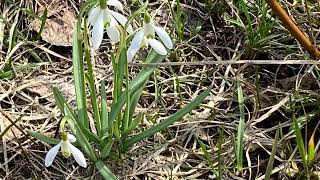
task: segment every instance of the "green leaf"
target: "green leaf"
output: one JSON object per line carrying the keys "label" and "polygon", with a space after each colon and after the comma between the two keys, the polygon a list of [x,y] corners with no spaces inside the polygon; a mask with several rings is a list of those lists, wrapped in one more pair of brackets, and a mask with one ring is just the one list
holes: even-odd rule
{"label": "green leaf", "polygon": [[101,130],[102,132],[100,137],[105,136],[107,136],[112,129],[112,122],[109,122],[108,117],[107,102],[107,98],[105,86],[105,82],[103,79],[101,82],[101,88],[100,92],[101,96],[101,114],[100,112],[101,118]]}
{"label": "green leaf", "polygon": [[275,137],[273,144],[271,153],[268,163],[265,175],[265,180],[270,180],[270,176],[272,171],[274,162],[274,158],[276,153],[278,140],[279,138],[279,129],[277,129]]}
{"label": "green leaf", "polygon": [[241,85],[241,83],[238,79],[237,83],[238,101],[239,108],[240,112],[240,117],[237,134],[236,147],[236,151],[237,167],[238,171],[242,171],[243,161],[243,138],[245,130],[245,121],[244,106],[243,93]]}
{"label": "green leaf", "polygon": [[72,115],[70,111],[69,111],[67,107],[65,107],[65,112],[66,116],[65,117],[67,120],[67,122],[74,135],[76,136],[78,142],[89,158],[94,162],[98,161],[94,150],[91,146],[85,135],[83,133],[79,125]]}
{"label": "green leaf", "polygon": [[299,151],[303,164],[304,169],[306,173],[307,175],[308,173],[308,164],[306,156],[306,152],[305,150],[304,143],[300,128],[299,129],[299,125],[295,117],[293,117],[294,131],[295,129],[296,140]]}
{"label": "green leaf", "polygon": [[132,95],[130,104],[129,115],[129,127],[131,126],[133,115],[135,111],[137,105],[142,94],[143,88],[144,86],[145,88],[145,83],[142,87],[142,88],[139,89]]}
{"label": "green leaf", "polygon": [[44,29],[47,18],[48,9],[46,7],[41,18],[41,24],[40,29],[37,35],[37,40],[39,40]]}
{"label": "green leaf", "polygon": [[75,87],[78,115],[77,119],[79,123],[88,128],[89,126],[87,111],[85,87],[84,71],[83,58],[83,54],[81,36],[81,24],[77,23],[76,24],[76,28],[73,35],[73,52],[72,56],[73,56],[72,60],[73,64],[73,71]]}
{"label": "green leaf", "polygon": [[95,163],[96,167],[100,173],[104,178],[104,179],[109,180],[115,180],[119,179],[107,168],[107,166],[100,160]]}
{"label": "green leaf", "polygon": [[205,158],[207,161],[211,169],[211,172],[216,175],[217,175],[217,171],[216,173],[212,160],[212,159],[209,154],[206,148],[206,146],[201,140],[197,138],[197,140],[200,145],[202,151],[203,151]]}
{"label": "green leaf", "polygon": [[108,138],[108,140],[106,144],[103,148],[101,152],[101,158],[104,159],[109,156],[112,146],[114,142],[114,139]]}
{"label": "green leaf", "polygon": [[[142,68],[142,69],[137,75],[131,82],[129,86],[130,93],[131,97],[139,88],[144,88],[144,83],[148,80],[150,76],[156,68],[156,66],[146,66]],[[117,117],[126,101],[126,94],[127,93],[123,92],[116,102],[113,102],[109,116],[109,121],[113,122],[113,120]],[[163,61],[165,56],[162,56],[153,51],[153,49],[147,58],[147,62],[150,63],[159,63]]]}
{"label": "green leaf", "polygon": [[[57,87],[53,87],[53,93],[56,103],[56,104],[62,113],[63,115],[64,113],[64,107],[66,104],[69,108],[69,106],[66,101],[61,92]],[[70,107],[69,109],[74,116],[74,112],[70,110]]]}
{"label": "green leaf", "polygon": [[37,139],[41,141],[43,141],[49,144],[57,144],[61,141],[60,140],[46,136],[40,133],[30,130],[26,129],[28,130],[26,130],[28,134]]}
{"label": "green leaf", "polygon": [[168,118],[162,121],[156,125],[132,137],[126,141],[124,143],[124,149],[126,150],[127,148],[135,143],[144,139],[151,136],[156,133],[163,130],[169,126],[170,125],[179,120],[188,113],[200,104],[209,94],[212,89],[212,86],[210,86],[185,107],[182,109],[181,109],[174,114]]}
{"label": "green leaf", "polygon": [[132,131],[136,128],[143,119],[144,115],[143,111],[142,113],[141,111],[134,119],[128,128],[124,131],[123,132],[122,134],[124,137],[130,134],[131,132]]}

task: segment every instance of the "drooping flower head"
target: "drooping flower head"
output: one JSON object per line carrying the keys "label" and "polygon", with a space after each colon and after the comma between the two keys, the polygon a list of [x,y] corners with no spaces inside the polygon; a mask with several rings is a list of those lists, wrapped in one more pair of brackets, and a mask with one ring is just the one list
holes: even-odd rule
{"label": "drooping flower head", "polygon": [[[163,55],[167,55],[167,51],[166,48],[171,49],[173,48],[173,44],[171,39],[167,32],[163,29],[162,28],[155,25],[153,20],[148,13],[145,13],[143,27],[137,32],[132,40],[131,44],[128,49],[127,54],[127,62],[131,62],[137,52],[141,47],[145,47],[146,48],[150,45],[158,54]],[[158,41],[156,38],[156,33],[162,42]]]}
{"label": "drooping flower head", "polygon": [[[100,4],[92,9],[89,14],[88,19],[88,24],[92,26],[93,26],[92,33],[92,38],[93,48],[97,50],[100,46],[103,38],[104,29],[106,28],[107,33],[110,39],[113,43],[117,43],[120,39],[120,34],[118,29],[117,28],[119,22],[124,27],[127,21],[127,18],[121,14],[117,12],[113,11],[108,8],[108,6],[113,6],[119,10],[123,11],[123,6],[121,2],[117,0],[107,0],[106,5]],[[128,25],[127,32],[131,33],[133,30],[132,31],[132,26]]]}
{"label": "drooping flower head", "polygon": [[47,167],[51,166],[56,156],[60,149],[61,147],[61,151],[62,153],[65,157],[69,157],[72,154],[77,163],[81,166],[85,168],[87,166],[85,158],[82,152],[77,148],[71,144],[71,142],[75,142],[76,140],[75,136],[62,132],[61,135],[61,139],[60,143],[59,143],[49,150],[45,158],[45,166]]}

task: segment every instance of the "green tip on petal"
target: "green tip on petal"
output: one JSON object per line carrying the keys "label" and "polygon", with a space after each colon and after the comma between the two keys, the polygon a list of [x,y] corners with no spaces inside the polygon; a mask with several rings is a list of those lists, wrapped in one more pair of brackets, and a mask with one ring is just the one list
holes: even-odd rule
{"label": "green tip on petal", "polygon": [[151,19],[151,17],[149,13],[147,12],[145,13],[144,14],[144,22],[146,23],[150,23]]}
{"label": "green tip on petal", "polygon": [[63,141],[67,141],[68,140],[68,136],[66,132],[61,132],[60,136]]}

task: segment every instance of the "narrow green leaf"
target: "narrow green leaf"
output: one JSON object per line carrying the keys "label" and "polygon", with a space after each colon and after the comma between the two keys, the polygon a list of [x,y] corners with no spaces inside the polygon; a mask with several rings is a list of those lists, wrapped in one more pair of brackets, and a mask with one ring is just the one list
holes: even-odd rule
{"label": "narrow green leaf", "polygon": [[313,134],[310,138],[308,145],[308,160],[310,161],[314,160],[315,156],[315,145],[314,140],[314,136]]}
{"label": "narrow green leaf", "polygon": [[306,174],[308,174],[308,164],[306,156],[306,153],[304,145],[303,139],[300,128],[299,129],[299,125],[295,117],[293,117],[294,131],[295,129],[296,140],[299,151],[303,164]]}
{"label": "narrow green leaf", "polygon": [[213,174],[217,174],[214,168],[213,164],[212,159],[209,154],[206,148],[206,146],[201,140],[197,138],[198,143],[200,144],[201,150],[202,150],[207,161],[211,169],[211,171]]}
{"label": "narrow green leaf", "polygon": [[115,180],[119,179],[108,169],[108,167],[100,160],[95,163],[96,167],[100,173],[104,178],[104,179],[109,180]]}
{"label": "narrow green leaf", "polygon": [[157,132],[161,131],[168,127],[170,125],[179,120],[188,113],[200,104],[209,94],[212,89],[212,86],[210,86],[185,107],[182,109],[181,109],[174,114],[168,118],[162,121],[156,125],[132,137],[126,141],[124,143],[124,149],[128,149],[127,148],[135,143],[144,139],[151,136]]}
{"label": "narrow green leaf", "polygon": [[218,179],[221,180],[222,180],[222,173],[223,175],[222,168],[223,164],[222,157],[222,146],[224,138],[224,125],[221,130],[220,128],[218,140],[218,153],[217,151],[218,155]]}
{"label": "narrow green leaf", "polygon": [[89,158],[94,162],[98,161],[94,150],[91,146],[85,135],[83,133],[79,125],[72,115],[70,111],[69,111],[67,107],[65,107],[65,112],[66,116],[65,117],[67,120],[67,122],[74,135],[76,136],[78,142]]}
{"label": "narrow green leaf", "polygon": [[76,27],[73,36],[73,52],[72,56],[73,56],[72,60],[73,64],[73,71],[75,87],[76,97],[77,107],[78,113],[78,117],[77,119],[79,123],[88,128],[89,126],[87,111],[85,87],[84,71],[83,58],[83,54],[81,36],[81,24],[77,23],[76,22]]}
{"label": "narrow green leaf", "polygon": [[108,116],[107,103],[107,98],[105,86],[105,82],[103,79],[101,82],[101,88],[100,92],[101,96],[101,111],[100,116],[101,114],[101,132],[102,132],[100,137],[104,136],[108,136],[109,132],[111,132],[112,128],[112,124],[109,124]]}
{"label": "narrow green leaf", "polygon": [[[142,69],[137,75],[131,82],[129,86],[130,97],[131,96],[140,88],[144,88],[144,83],[148,80],[150,76],[156,68],[156,66],[146,66],[142,68]],[[126,94],[127,93],[123,92],[116,102],[113,102],[109,116],[109,121],[111,121],[111,122],[117,117],[126,101]],[[162,56],[153,51],[153,49],[147,58],[147,62],[152,63],[159,63],[163,61],[165,56]]]}
{"label": "narrow green leaf", "polygon": [[49,144],[57,144],[61,141],[60,140],[46,136],[40,133],[30,130],[27,129],[26,132],[33,137],[41,141],[45,142]]}
{"label": "narrow green leaf", "polygon": [[67,105],[68,105],[60,90],[56,87],[53,87],[53,93],[56,103],[56,104],[62,113],[63,115],[64,113],[64,106]]}
{"label": "narrow green leaf", "polygon": [[101,158],[104,159],[109,156],[112,146],[114,142],[114,139],[108,138],[108,140],[106,144],[106,146],[105,144],[101,152]]}
{"label": "narrow green leaf", "polygon": [[274,142],[273,142],[271,154],[269,159],[265,175],[265,180],[270,180],[270,178],[273,167],[275,154],[276,154],[278,140],[279,138],[279,129],[277,129],[275,136]]}
{"label": "narrow green leaf", "polygon": [[47,18],[47,15],[48,11],[46,7],[41,18],[41,24],[40,29],[37,35],[37,40],[39,40],[44,29]]}
{"label": "narrow green leaf", "polygon": [[137,105],[142,94],[143,90],[143,87],[145,87],[145,83],[142,87],[142,88],[138,89],[131,97],[130,101],[129,118],[129,126],[131,126],[133,116]]}
{"label": "narrow green leaf", "polygon": [[142,113],[141,111],[134,119],[130,125],[126,130],[122,132],[122,134],[124,137],[130,134],[139,124],[143,119],[144,115],[143,111]]}
{"label": "narrow green leaf", "polygon": [[237,83],[238,101],[239,109],[240,113],[240,117],[237,134],[236,147],[236,151],[237,167],[238,171],[242,171],[243,161],[243,138],[245,130],[245,121],[244,106],[243,93],[241,85],[241,83],[238,79]]}

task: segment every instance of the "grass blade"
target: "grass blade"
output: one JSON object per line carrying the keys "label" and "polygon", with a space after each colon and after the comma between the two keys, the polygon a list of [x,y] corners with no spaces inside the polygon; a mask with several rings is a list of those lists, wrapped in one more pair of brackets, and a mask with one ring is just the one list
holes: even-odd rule
{"label": "grass blade", "polygon": [[224,125],[221,130],[220,128],[220,130],[218,140],[218,153],[217,151],[218,155],[218,179],[221,180],[222,180],[222,173],[223,175],[222,168],[222,147],[224,136]]}
{"label": "grass blade", "polygon": [[295,131],[296,139],[297,144],[299,151],[303,164],[303,166],[307,175],[308,175],[308,164],[306,156],[306,152],[305,150],[303,138],[300,130],[299,125],[295,117],[293,117],[294,131]]}
{"label": "grass blade", "polygon": [[41,24],[40,29],[37,35],[37,38],[35,39],[39,40],[44,29],[46,22],[47,18],[48,10],[46,7],[41,18]]}
{"label": "grass blade", "polygon": [[211,172],[216,175],[217,174],[214,168],[213,164],[212,159],[209,154],[206,148],[206,146],[201,140],[197,138],[197,140],[200,145],[202,151],[203,151],[205,158],[207,161],[211,169]]}
{"label": "grass blade", "polygon": [[275,136],[274,142],[273,142],[271,154],[269,159],[265,175],[265,180],[270,180],[270,178],[273,167],[275,154],[276,154],[278,140],[279,138],[279,129],[277,129]]}

